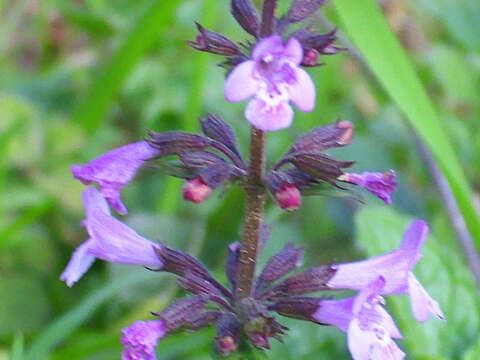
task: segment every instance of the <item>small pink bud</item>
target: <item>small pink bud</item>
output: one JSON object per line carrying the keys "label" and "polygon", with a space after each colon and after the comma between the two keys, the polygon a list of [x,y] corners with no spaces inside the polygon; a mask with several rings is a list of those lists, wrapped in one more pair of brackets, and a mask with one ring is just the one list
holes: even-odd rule
{"label": "small pink bud", "polygon": [[218,337],[216,338],[216,342],[218,346],[220,354],[227,355],[227,356],[237,350],[237,344],[232,336],[228,336]]}
{"label": "small pink bud", "polygon": [[196,203],[201,203],[207,198],[208,198],[212,191],[212,188],[205,183],[201,178],[195,178],[190,180],[184,185],[183,192],[183,196],[184,200],[189,201]]}
{"label": "small pink bud", "polygon": [[283,210],[290,211],[297,210],[301,205],[301,194],[299,189],[295,185],[285,184],[282,188],[275,193],[275,197],[278,203]]}
{"label": "small pink bud", "polygon": [[258,349],[270,349],[270,347],[268,339],[265,335],[259,332],[253,331],[255,332],[248,332],[247,335],[252,345]]}
{"label": "small pink bud", "polygon": [[339,121],[336,125],[338,129],[343,129],[344,131],[342,135],[339,140],[336,141],[340,145],[348,145],[352,141],[354,130],[353,124],[349,121]]}
{"label": "small pink bud", "polygon": [[303,58],[303,64],[307,66],[314,66],[318,65],[318,59],[319,53],[316,49],[312,48],[306,51]]}

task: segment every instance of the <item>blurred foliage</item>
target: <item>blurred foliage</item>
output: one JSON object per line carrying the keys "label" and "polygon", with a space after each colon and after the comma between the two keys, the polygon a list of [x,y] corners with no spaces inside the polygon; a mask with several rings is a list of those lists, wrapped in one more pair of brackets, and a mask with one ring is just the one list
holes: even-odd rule
{"label": "blurred foliage", "polygon": [[[178,129],[198,130],[196,119],[208,111],[219,115],[231,123],[237,133],[243,153],[247,154],[249,129],[242,115],[245,104],[229,104],[222,98],[224,71],[216,65],[220,59],[189,49],[184,40],[195,38],[195,20],[240,42],[246,38],[228,12],[228,1],[82,0],[0,0],[0,309],[0,359],[39,359],[42,354],[51,360],[119,359],[119,330],[136,319],[148,318],[150,311],[158,311],[177,295],[174,282],[167,275],[97,262],[87,275],[71,289],[57,279],[75,247],[85,239],[85,232],[78,224],[84,216],[80,196],[83,186],[70,176],[69,166],[85,162],[114,147],[142,138],[147,128],[159,131]],[[272,237],[260,261],[292,240],[307,247],[306,265],[363,258],[396,248],[408,220],[421,217],[429,222],[433,230],[416,273],[427,290],[441,303],[449,321],[443,323],[432,320],[424,326],[414,323],[406,299],[387,299],[406,339],[402,344],[412,359],[478,359],[480,352],[478,294],[436,190],[416,148],[406,119],[376,80],[354,56],[346,53],[322,59],[327,65],[309,71],[317,86],[317,108],[311,113],[298,113],[291,129],[268,135],[268,161],[273,163],[302,131],[334,121],[339,115],[356,123],[355,140],[349,147],[332,151],[336,156],[357,161],[354,171],[397,169],[399,188],[391,210],[366,193],[363,205],[347,198],[313,197],[306,199],[300,212],[283,214],[271,201],[267,208],[267,220],[274,225]],[[383,13],[410,57],[474,190],[475,201],[480,184],[480,133],[479,129],[480,57],[480,6],[477,0],[379,0]],[[226,245],[239,239],[243,194],[238,189],[213,196],[201,206],[181,202],[181,181],[170,181],[146,167],[123,192],[130,213],[124,220],[145,236],[198,255],[222,279]],[[266,357],[275,359],[349,358],[344,335],[335,329],[285,320],[291,331],[284,344],[276,343]],[[212,329],[192,334],[175,334],[158,345],[161,359],[211,359]],[[325,7],[326,16],[332,23],[341,25],[334,3]],[[311,26],[323,29],[314,17]],[[280,0],[280,8],[285,9],[289,2]]]}

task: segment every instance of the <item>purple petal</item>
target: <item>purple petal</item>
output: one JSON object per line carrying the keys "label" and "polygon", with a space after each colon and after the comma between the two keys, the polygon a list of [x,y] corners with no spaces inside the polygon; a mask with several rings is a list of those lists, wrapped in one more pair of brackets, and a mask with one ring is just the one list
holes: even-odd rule
{"label": "purple petal", "polygon": [[397,338],[403,338],[400,332],[389,313],[383,308],[384,300],[380,295],[384,288],[386,283],[384,278],[380,276],[370,284],[360,291],[355,297],[353,305],[353,313],[358,319],[360,326],[366,328],[372,328],[382,329],[388,337]]}
{"label": "purple petal", "polygon": [[373,360],[401,360],[405,358],[405,354],[392,339],[385,339],[383,343],[379,341],[375,345],[371,350],[370,359]]}
{"label": "purple petal", "polygon": [[296,65],[298,66],[303,60],[303,49],[300,43],[296,38],[292,37],[288,41],[284,48],[283,55],[285,56]]}
{"label": "purple petal", "polygon": [[97,189],[93,188],[86,188],[82,193],[82,200],[85,208],[86,214],[87,219],[94,215],[92,213],[100,211],[106,214],[110,215],[111,213],[108,204],[105,199],[102,195]]}
{"label": "purple petal", "polygon": [[102,188],[102,192],[115,210],[121,214],[125,214],[128,211],[121,201],[119,192],[134,176],[137,171],[142,165],[146,161],[159,155],[160,151],[150,146],[145,141],[141,141],[123,146],[108,152],[93,160],[83,166],[73,165],[71,169],[73,176],[81,181],[85,184],[96,183]]}
{"label": "purple petal", "polygon": [[242,63],[235,67],[231,73],[227,77],[224,88],[224,94],[226,99],[231,102],[236,102],[243,101],[255,94],[257,86],[257,81],[253,78],[253,74],[255,62],[251,60],[242,62]]}
{"label": "purple petal", "polygon": [[353,320],[348,327],[347,336],[348,347],[352,356],[353,360],[370,360],[371,348],[376,339],[373,333],[368,331],[363,331],[360,327],[358,321]]}
{"label": "purple petal", "polygon": [[350,297],[345,299],[339,300],[320,300],[318,309],[314,313],[312,316],[315,320],[321,323],[332,325],[345,332],[347,332],[350,323],[353,318],[353,305],[355,297]]}
{"label": "purple petal", "polygon": [[420,322],[424,322],[428,320],[430,314],[432,314],[439,319],[444,320],[445,318],[438,303],[432,298],[429,295],[416,278],[411,272],[408,278],[408,288],[410,299],[412,311],[414,316],[416,320]]}
{"label": "purple petal", "polygon": [[131,324],[129,327],[122,329],[122,335],[121,342],[124,347],[122,354],[122,360],[156,360],[155,349],[159,339],[165,336],[166,332],[166,324],[161,320],[152,320],[150,321],[137,321]]}
{"label": "purple petal", "polygon": [[154,249],[162,246],[152,242],[142,237],[129,227],[110,215],[110,211],[105,200],[99,191],[94,188],[86,188],[82,194],[87,217],[82,223],[86,227],[90,238],[77,248],[67,266],[61,275],[60,279],[66,282],[68,286],[72,286],[75,282],[79,280],[88,269],[96,258],[108,261],[125,264],[140,264],[146,266],[152,266],[160,268],[164,265],[157,256]]}
{"label": "purple petal", "polygon": [[312,111],[315,105],[315,94],[316,92],[314,84],[311,78],[307,72],[300,68],[295,68],[295,74],[296,80],[295,84],[289,86],[288,89],[290,99],[292,100],[299,109],[305,112],[309,112]]}
{"label": "purple petal", "polygon": [[271,54],[281,54],[284,50],[282,42],[282,38],[278,35],[274,35],[261,40],[254,48],[252,54],[252,58],[256,61],[260,61],[265,56]]}
{"label": "purple petal", "polygon": [[428,227],[424,221],[413,221],[405,233],[401,247],[394,251],[366,260],[357,262],[342,264],[336,266],[336,273],[328,283],[329,287],[359,290],[363,289],[381,276],[385,279],[386,282],[382,294],[393,294],[404,293],[408,288],[408,274],[421,256],[421,248],[428,233]]}
{"label": "purple petal", "polygon": [[126,264],[138,264],[148,266],[162,267],[163,264],[154,251],[155,247],[160,248],[160,245],[152,242],[142,237],[129,227],[115,218],[101,211],[97,211],[92,217],[88,218],[86,223],[88,231],[92,239],[92,243],[89,247],[89,252],[99,258],[107,261]]}
{"label": "purple petal", "polygon": [[66,283],[68,287],[72,287],[84,274],[88,270],[95,260],[95,256],[88,253],[88,248],[91,238],[79,246],[75,251],[66,267],[59,278]]}
{"label": "purple petal", "polygon": [[360,321],[354,319],[350,324],[347,334],[348,336],[348,347],[354,360],[400,360],[404,358],[405,354],[401,351],[396,343],[392,340],[391,335],[386,328],[383,327],[382,324],[373,323],[366,327],[363,326]]}
{"label": "purple petal", "polygon": [[365,303],[374,303],[374,302],[382,292],[385,286],[386,282],[384,277],[379,276],[368,284],[355,296],[355,300],[353,306],[353,313],[356,317],[363,308]]}
{"label": "purple petal", "polygon": [[391,338],[402,339],[403,337],[401,333],[390,314],[381,306],[377,304],[373,307],[377,313],[379,321],[379,324],[384,328],[385,328],[390,335]]}
{"label": "purple petal", "polygon": [[429,229],[428,225],[425,221],[421,220],[416,220],[411,223],[407,229],[404,234],[402,243],[400,248],[403,253],[405,257],[409,257],[411,261],[410,264],[410,268],[413,268],[417,262],[421,259],[422,255],[421,251],[424,244],[429,233]]}
{"label": "purple petal", "polygon": [[267,104],[264,100],[254,98],[248,104],[245,111],[245,116],[249,122],[260,130],[269,131],[276,131],[287,127],[291,125],[293,118],[293,110],[287,102],[280,102],[274,105]]}
{"label": "purple petal", "polygon": [[351,183],[360,186],[364,188],[384,201],[386,204],[391,205],[392,201],[391,196],[396,190],[396,175],[394,171],[388,171],[383,173],[377,173],[365,172],[361,174],[353,173],[347,173],[340,176],[339,180]]}

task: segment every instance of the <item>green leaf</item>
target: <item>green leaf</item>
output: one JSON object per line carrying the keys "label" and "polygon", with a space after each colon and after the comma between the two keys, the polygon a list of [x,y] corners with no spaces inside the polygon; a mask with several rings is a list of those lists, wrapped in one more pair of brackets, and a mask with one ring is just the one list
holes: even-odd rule
{"label": "green leaf", "polygon": [[27,350],[25,360],[43,360],[57,344],[63,340],[77,328],[95,313],[97,308],[120,291],[130,286],[139,284],[147,281],[151,281],[152,277],[152,273],[146,272],[137,273],[118,279],[99,289],[85,298],[74,308],[70,311],[62,315],[49,325],[33,342]]}
{"label": "green leaf", "polygon": [[441,168],[449,183],[456,198],[461,211],[478,247],[480,248],[480,223],[472,201],[473,197],[465,176],[452,146],[427,94],[404,51],[390,29],[377,4],[372,0],[338,0],[334,3],[347,32],[362,54],[370,69],[427,145]]}
{"label": "green leaf", "polygon": [[454,38],[466,48],[478,51],[480,50],[480,23],[478,19],[480,15],[480,3],[476,0],[418,0],[419,6],[423,6],[429,15],[435,15],[441,19],[443,24]]}
{"label": "green leaf", "polygon": [[112,36],[114,29],[107,16],[101,17],[87,10],[63,1],[54,0],[53,2],[55,6],[62,14],[67,19],[69,23],[80,28],[88,33],[92,36],[97,37],[103,37]]}
{"label": "green leaf", "polygon": [[[409,355],[416,359],[447,359],[458,358],[466,347],[474,341],[480,330],[480,318],[471,314],[478,314],[479,307],[475,282],[471,274],[458,254],[458,249],[453,247],[454,241],[440,240],[430,233],[423,250],[423,258],[415,267],[414,272],[429,294],[438,301],[446,317],[446,323],[432,318],[426,323],[417,323],[412,316],[409,301],[406,296],[388,296],[387,302],[404,336]],[[359,212],[356,217],[357,242],[366,252],[368,256],[376,256],[394,250],[400,245],[403,233],[412,219],[398,214],[392,208],[380,207],[366,207]]]}
{"label": "green leaf", "polygon": [[29,333],[41,329],[47,321],[51,310],[51,305],[46,291],[38,278],[32,278],[25,275],[2,271],[0,278],[0,310],[0,335],[2,337],[20,330],[25,333]]}
{"label": "green leaf", "polygon": [[24,338],[23,334],[20,332],[15,335],[12,345],[12,347],[10,355],[10,360],[23,360],[24,354]]}
{"label": "green leaf", "polygon": [[95,132],[100,126],[106,115],[115,95],[121,87],[129,74],[148,49],[152,46],[160,32],[170,24],[173,17],[173,12],[179,2],[176,0],[162,1],[164,0],[153,0],[148,4],[143,14],[137,21],[128,35],[107,64],[102,73],[92,85],[86,99],[74,115],[73,122],[82,124],[89,133]]}
{"label": "green leaf", "polygon": [[465,360],[476,360],[480,359],[480,338],[479,338],[476,344],[466,352],[462,359]]}
{"label": "green leaf", "polygon": [[465,58],[460,53],[456,52],[454,48],[445,46],[435,46],[429,53],[429,63],[447,95],[454,100],[464,102],[469,104],[476,105],[478,100],[477,78],[471,68],[471,66]]}

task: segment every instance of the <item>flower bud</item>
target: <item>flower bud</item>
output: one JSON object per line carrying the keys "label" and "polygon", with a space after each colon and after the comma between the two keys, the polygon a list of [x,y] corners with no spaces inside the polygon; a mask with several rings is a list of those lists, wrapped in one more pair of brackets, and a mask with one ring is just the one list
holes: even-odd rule
{"label": "flower bud", "polygon": [[258,33],[259,27],[259,18],[258,14],[256,10],[249,0],[231,0],[231,12],[234,17],[244,30],[256,37]]}
{"label": "flower bud", "polygon": [[150,139],[146,139],[150,146],[161,151],[159,156],[162,156],[176,154],[187,151],[196,151],[203,150],[211,144],[211,140],[203,136],[179,131],[170,131],[159,133],[149,131]]}
{"label": "flower bud", "polygon": [[354,131],[353,124],[348,121],[340,120],[336,122],[325,126],[317,127],[304,135],[291,146],[289,153],[302,152],[318,152],[334,147],[342,147],[348,145],[352,140]]}
{"label": "flower bud", "polygon": [[257,331],[250,331],[252,332],[247,332],[247,336],[250,341],[255,348],[260,349],[270,349],[270,346],[268,338],[265,334]]}
{"label": "flower bud", "polygon": [[207,114],[207,118],[200,120],[202,131],[206,136],[219,142],[226,146],[231,150],[237,155],[239,155],[237,148],[236,138],[232,129],[231,126],[220,118],[211,114]]}
{"label": "flower bud", "polygon": [[281,315],[292,318],[310,321],[314,321],[312,316],[318,308],[319,299],[307,297],[291,297],[289,298],[283,298],[277,301],[272,305],[269,306],[269,309],[275,311]]}
{"label": "flower bud", "polygon": [[270,192],[274,196],[280,207],[284,210],[288,211],[292,211],[298,209],[301,205],[301,194],[299,189],[295,181],[295,177],[290,176],[290,174],[284,171],[277,171],[273,170],[268,173],[266,178],[266,182]]}
{"label": "flower bud", "polygon": [[270,315],[266,306],[252,298],[244,298],[239,302],[238,307],[239,317],[244,328],[245,333],[254,347],[261,349],[269,349],[270,347],[268,339],[270,337],[280,338],[286,329],[286,328],[276,322],[274,318]]}
{"label": "flower bud", "polygon": [[316,59],[311,57],[316,53],[309,50],[315,50],[317,55],[333,55],[346,49],[340,48],[334,45],[336,38],[336,29],[328,33],[322,34],[318,34],[310,31],[304,28],[292,32],[291,36],[297,38],[300,42],[304,51],[305,55],[309,54],[309,57],[305,56],[302,62],[302,65],[307,66],[318,66],[322,64],[316,63]]}
{"label": "flower bud", "polygon": [[218,311],[207,311],[209,312],[205,312],[201,313],[196,316],[191,318],[185,325],[189,330],[195,331],[205,327],[209,326],[219,318],[219,317],[222,313]]}
{"label": "flower bud", "polygon": [[301,21],[310,16],[322,6],[327,0],[294,0],[289,9],[286,16],[287,20],[292,23]]}
{"label": "flower bud", "polygon": [[207,296],[198,295],[180,299],[176,301],[159,313],[152,313],[161,318],[165,324],[166,331],[170,332],[198,319],[200,313],[209,300]]}
{"label": "flower bud", "polygon": [[305,51],[302,63],[303,66],[312,67],[321,65],[318,61],[319,53],[316,49],[312,48]]}
{"label": "flower bud", "polygon": [[180,160],[187,169],[201,169],[211,165],[217,164],[225,161],[219,156],[211,152],[207,151],[190,151],[186,152],[178,154]]}
{"label": "flower bud", "polygon": [[355,162],[347,161],[340,161],[321,153],[298,153],[290,155],[289,161],[299,169],[316,179],[320,179],[334,185],[338,177],[343,174],[342,168],[347,168],[353,165]]}
{"label": "flower bud", "polygon": [[236,44],[224,36],[215,32],[207,30],[203,27],[200,24],[196,23],[199,33],[197,36],[196,41],[188,41],[188,44],[197,50],[202,51],[209,52],[215,54],[229,56],[235,55],[240,53],[240,51]]}
{"label": "flower bud", "polygon": [[196,203],[201,203],[207,198],[208,198],[212,191],[212,188],[205,183],[200,177],[198,177],[188,181],[184,186],[183,191],[183,196],[184,200],[189,201]]}
{"label": "flower bud", "polygon": [[296,269],[302,265],[303,259],[304,248],[297,248],[292,244],[287,244],[285,247],[272,257],[270,258],[258,278],[264,282],[272,282],[277,280],[281,278],[288,273]]}
{"label": "flower bud", "polygon": [[240,324],[237,318],[234,314],[230,313],[225,313],[220,316],[217,322],[217,335],[215,339],[217,347],[218,352],[223,356],[228,356],[237,350],[239,343]]}
{"label": "flower bud", "polygon": [[204,265],[199,261],[190,255],[186,253],[173,249],[167,246],[163,246],[160,248],[156,248],[155,251],[157,255],[164,265],[161,270],[181,276],[185,276],[189,274],[195,275],[203,279],[210,280],[213,278]]}
{"label": "flower bud", "polygon": [[318,266],[306,270],[298,274],[289,277],[273,288],[264,294],[261,295],[262,298],[275,298],[276,296],[297,295],[307,294],[329,289],[327,283],[334,275],[336,271],[332,266]]}
{"label": "flower bud", "polygon": [[285,184],[280,190],[275,193],[275,197],[278,203],[283,210],[289,211],[293,211],[298,209],[301,205],[301,194],[299,189],[295,185]]}

